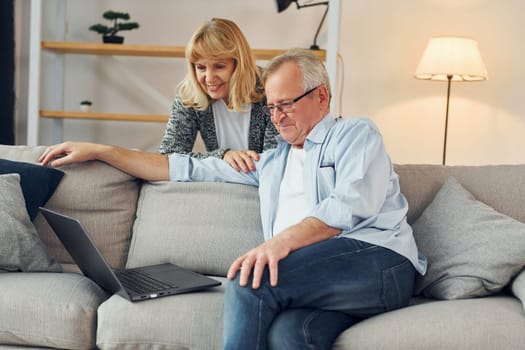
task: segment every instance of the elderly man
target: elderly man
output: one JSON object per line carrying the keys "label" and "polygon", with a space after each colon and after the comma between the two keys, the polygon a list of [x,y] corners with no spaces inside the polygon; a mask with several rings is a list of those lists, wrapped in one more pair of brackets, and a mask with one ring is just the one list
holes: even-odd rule
{"label": "elderly man", "polygon": [[[99,159],[133,175],[148,180],[197,181],[226,181],[258,186],[265,242],[235,260],[228,271],[224,310],[224,349],[330,349],[337,336],[356,321],[383,312],[406,306],[411,296],[415,273],[425,274],[427,260],[418,253],[411,229],[406,221],[407,201],[400,192],[398,180],[378,130],[370,120],[333,118],[329,111],[330,93],[329,81],[323,62],[306,50],[292,50],[271,60],[264,76],[267,103],[266,110],[280,133],[278,148],[262,153],[254,171],[247,173],[234,171],[225,161],[213,158],[198,160],[178,154],[166,156],[133,151],[102,145],[67,143],[50,147],[41,158],[41,163],[56,166],[76,161]],[[53,161],[58,154],[64,156]]]}

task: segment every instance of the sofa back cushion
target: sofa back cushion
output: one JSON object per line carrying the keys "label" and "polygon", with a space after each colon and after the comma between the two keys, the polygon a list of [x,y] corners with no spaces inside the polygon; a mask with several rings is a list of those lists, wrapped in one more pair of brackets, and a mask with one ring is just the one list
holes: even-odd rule
{"label": "sofa back cushion", "polygon": [[257,189],[249,186],[223,183],[181,183],[158,182],[144,184],[141,191],[137,211],[137,215],[127,264],[127,268],[167,262],[171,262],[198,272],[218,276],[225,276],[230,265],[236,258],[263,241]]}
{"label": "sofa back cushion", "polygon": [[[131,246],[126,267],[133,267],[166,262],[172,262],[202,273],[224,276],[232,260],[263,241],[257,190],[248,186],[219,183],[175,183],[159,182],[144,184],[141,190]],[[520,185],[525,177],[525,165],[475,166],[407,165],[395,165],[395,170],[399,174],[401,189],[409,203],[408,221],[412,224],[432,201],[447,178],[452,175],[479,200],[498,211],[525,223],[525,211],[521,208],[525,197],[525,186]]]}
{"label": "sofa back cushion", "polygon": [[416,165],[403,165],[395,164],[395,171],[399,175],[401,190],[409,202],[408,221],[411,225],[421,215],[423,211],[432,201],[448,177],[452,176],[458,180],[464,188],[474,195],[476,199],[488,205],[497,211],[525,223],[525,211],[523,207],[525,195],[525,165],[501,165],[467,166]]}
{"label": "sofa back cushion", "polygon": [[[124,267],[130,242],[133,222],[135,218],[136,205],[141,183],[134,178],[104,163],[96,161],[82,163],[69,165],[59,168],[65,173],[57,189],[47,203],[46,207],[79,219],[94,241],[110,265],[115,268]],[[73,264],[73,260],[65,250],[41,214],[33,221],[40,237],[47,246],[51,255],[55,257],[62,265]],[[14,146],[0,146],[0,158],[36,163],[37,159],[46,147]]]}

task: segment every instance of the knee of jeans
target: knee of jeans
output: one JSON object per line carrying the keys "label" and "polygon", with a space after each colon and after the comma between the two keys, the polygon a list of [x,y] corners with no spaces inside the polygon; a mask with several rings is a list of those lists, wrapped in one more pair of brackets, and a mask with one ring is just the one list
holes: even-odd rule
{"label": "knee of jeans", "polygon": [[225,298],[227,299],[234,300],[239,298],[239,296],[251,291],[249,290],[252,288],[242,287],[239,284],[239,280],[240,279],[236,278],[232,280],[227,280],[225,284]]}
{"label": "knee of jeans", "polygon": [[234,278],[233,280],[228,279],[225,283],[225,290],[228,291],[234,291],[239,287],[239,283],[238,278]]}
{"label": "knee of jeans", "polygon": [[274,320],[268,332],[267,340],[269,349],[276,350],[319,349],[332,349],[332,345],[339,334],[352,325],[356,320],[342,312],[305,308],[298,309],[289,309],[279,314]]}
{"label": "knee of jeans", "polygon": [[268,348],[273,350],[274,349],[279,349],[280,347],[284,347],[288,345],[287,343],[290,339],[290,336],[280,322],[276,319],[272,324],[268,332],[267,339]]}
{"label": "knee of jeans", "polygon": [[288,310],[279,314],[274,320],[268,332],[267,341],[269,349],[276,350],[276,349],[285,350],[305,349],[310,348],[308,345],[310,341],[309,340],[308,327],[305,328],[304,320],[302,317],[298,317],[302,312],[304,310]]}
{"label": "knee of jeans", "polygon": [[228,280],[225,285],[225,303],[233,303],[244,302],[256,299],[264,303],[266,306],[276,310],[280,309],[281,302],[271,290],[272,288],[265,284],[256,289],[252,289],[250,281],[247,286],[241,286],[239,283],[239,276],[238,276],[232,280]]}
{"label": "knee of jeans", "polygon": [[382,298],[384,305],[386,311],[397,309],[408,305],[412,294],[415,276],[415,270],[412,264],[407,259],[403,263],[389,268],[382,271]]}

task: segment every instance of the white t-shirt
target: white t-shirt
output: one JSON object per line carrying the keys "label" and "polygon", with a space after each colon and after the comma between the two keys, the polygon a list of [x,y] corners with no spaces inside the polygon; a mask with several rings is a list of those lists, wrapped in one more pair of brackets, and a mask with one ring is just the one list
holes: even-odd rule
{"label": "white t-shirt", "polygon": [[299,149],[291,147],[288,155],[287,162],[283,177],[281,181],[278,204],[273,230],[274,235],[280,233],[285,229],[299,222],[305,218],[309,210],[306,202],[303,179],[303,173],[305,154],[304,149]]}
{"label": "white t-shirt", "polygon": [[223,149],[240,150],[248,149],[249,128],[251,112],[251,105],[243,107],[244,112],[237,112],[228,109],[226,103],[221,99],[214,102],[212,106],[219,148]]}

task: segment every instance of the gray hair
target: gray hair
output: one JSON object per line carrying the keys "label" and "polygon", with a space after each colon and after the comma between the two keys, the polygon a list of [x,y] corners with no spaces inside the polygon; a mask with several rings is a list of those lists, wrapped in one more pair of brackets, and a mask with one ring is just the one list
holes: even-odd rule
{"label": "gray hair", "polygon": [[331,95],[330,83],[326,68],[323,63],[311,50],[297,48],[291,49],[282,54],[275,57],[271,60],[264,72],[263,77],[263,83],[265,83],[268,77],[275,73],[284,63],[291,62],[296,63],[303,77],[304,91],[315,88],[320,85],[325,85]]}

